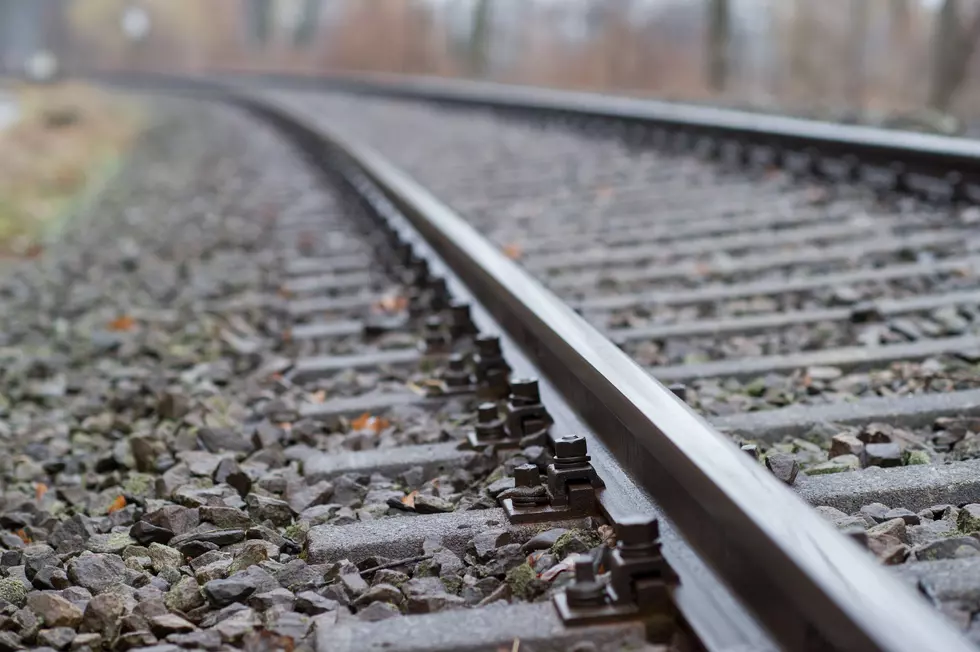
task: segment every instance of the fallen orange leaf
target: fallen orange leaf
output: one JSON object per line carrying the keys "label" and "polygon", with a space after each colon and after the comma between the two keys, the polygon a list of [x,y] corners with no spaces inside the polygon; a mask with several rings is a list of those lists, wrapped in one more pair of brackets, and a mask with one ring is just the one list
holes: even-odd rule
{"label": "fallen orange leaf", "polygon": [[108,325],[108,330],[116,332],[129,331],[136,327],[136,323],[135,319],[129,316],[122,316],[112,321]]}
{"label": "fallen orange leaf", "polygon": [[36,501],[40,502],[48,491],[48,486],[43,483],[37,483],[35,487],[35,491]]}
{"label": "fallen orange leaf", "polygon": [[502,249],[505,256],[512,260],[517,260],[521,258],[523,254],[523,250],[522,246],[516,243],[509,243],[511,244],[504,245]]}
{"label": "fallen orange leaf", "polygon": [[695,263],[695,271],[697,275],[704,276],[708,275],[712,273],[712,266],[708,263],[703,262]]}
{"label": "fallen orange leaf", "polygon": [[315,234],[308,231],[302,231],[297,238],[297,249],[304,254],[308,254],[312,252],[316,241]]}
{"label": "fallen orange leaf", "polygon": [[395,313],[402,312],[407,309],[408,301],[406,297],[397,294],[393,295],[388,295],[384,296],[374,304],[375,309],[381,311],[389,313]]}
{"label": "fallen orange leaf", "polygon": [[351,426],[356,430],[370,430],[377,434],[390,426],[390,421],[382,417],[375,417],[366,412],[351,422]]}
{"label": "fallen orange leaf", "polygon": [[115,498],[107,509],[107,513],[111,514],[124,508],[127,504],[124,496],[120,495]]}
{"label": "fallen orange leaf", "polygon": [[292,428],[292,423],[290,422],[284,422],[277,424],[283,431],[287,433],[291,432]]}
{"label": "fallen orange leaf", "polygon": [[401,498],[401,503],[407,507],[414,509],[415,499],[419,492],[415,490]]}
{"label": "fallen orange leaf", "polygon": [[31,538],[27,534],[24,529],[19,529],[14,533],[26,544],[32,543]]}

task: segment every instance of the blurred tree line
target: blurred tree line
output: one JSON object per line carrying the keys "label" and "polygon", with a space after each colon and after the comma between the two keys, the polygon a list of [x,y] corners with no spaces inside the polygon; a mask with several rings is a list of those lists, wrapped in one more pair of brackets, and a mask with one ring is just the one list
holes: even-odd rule
{"label": "blurred tree line", "polygon": [[[719,100],[740,105],[784,108],[808,114],[916,112],[980,117],[980,86],[973,81],[980,30],[980,0],[579,0],[29,0],[0,0],[0,51],[29,49],[23,26],[44,14],[42,33],[55,41],[65,59],[78,67],[176,70],[239,69],[282,70],[309,73],[350,70],[462,76],[508,82],[646,94],[689,100]],[[153,30],[145,43],[127,43],[118,24],[127,6],[141,6],[153,17]],[[24,8],[42,4],[57,8],[41,12]]]}

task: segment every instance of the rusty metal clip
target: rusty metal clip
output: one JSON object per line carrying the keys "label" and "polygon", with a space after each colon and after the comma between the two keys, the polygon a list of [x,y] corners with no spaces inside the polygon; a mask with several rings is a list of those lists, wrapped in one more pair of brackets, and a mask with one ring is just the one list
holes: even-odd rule
{"label": "rusty metal clip", "polygon": [[590,463],[585,438],[579,434],[556,439],[554,461],[547,467],[546,482],[542,483],[539,469],[531,463],[515,468],[515,487],[499,494],[498,499],[510,522],[516,524],[545,522],[589,516],[597,513],[596,489],[605,486]]}
{"label": "rusty metal clip", "polygon": [[461,353],[452,353],[448,358],[446,367],[443,369],[440,375],[446,390],[445,394],[461,394],[473,392],[475,388],[470,370],[468,366],[468,360],[466,355]]}
{"label": "rusty metal clip", "polygon": [[423,352],[428,355],[437,355],[449,353],[451,346],[447,333],[443,330],[443,320],[437,314],[426,318],[420,347]]}
{"label": "rusty metal clip", "polygon": [[510,384],[510,394],[505,410],[505,426],[508,438],[520,442],[521,447],[533,445],[547,445],[548,431],[554,420],[541,402],[538,383],[537,379],[515,379]]}
{"label": "rusty metal clip", "polygon": [[[567,587],[566,591],[555,595],[553,601],[565,625],[583,625],[629,617],[638,617],[647,621],[647,630],[653,642],[664,642],[670,639],[678,623],[674,592],[679,583],[679,578],[663,557],[659,537],[659,524],[655,518],[633,517],[622,519],[616,524],[617,544],[613,549],[605,548],[599,560],[586,557],[575,562],[575,581]],[[594,568],[597,563],[608,570],[607,576],[597,579]]]}
{"label": "rusty metal clip", "polygon": [[473,357],[476,380],[480,392],[484,397],[496,399],[507,396],[509,389],[509,376],[511,369],[504,359],[501,350],[499,337],[488,335],[479,335],[476,339],[476,352]]}

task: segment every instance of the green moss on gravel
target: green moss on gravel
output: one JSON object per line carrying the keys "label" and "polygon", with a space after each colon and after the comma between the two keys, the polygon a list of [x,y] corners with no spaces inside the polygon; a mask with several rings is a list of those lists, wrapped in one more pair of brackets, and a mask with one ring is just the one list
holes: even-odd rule
{"label": "green moss on gravel", "polygon": [[511,590],[512,595],[517,598],[528,600],[532,599],[532,584],[537,578],[537,574],[529,564],[526,562],[506,572],[505,580]]}
{"label": "green moss on gravel", "polygon": [[930,459],[928,453],[921,450],[913,450],[904,452],[903,458],[904,465],[913,465],[930,464]]}
{"label": "green moss on gravel", "polygon": [[591,549],[601,545],[602,541],[601,537],[595,532],[587,530],[576,529],[559,536],[549,551],[559,559],[563,559],[571,551],[567,550],[576,538],[583,543],[587,549]]}
{"label": "green moss on gravel", "polygon": [[960,509],[957,519],[957,526],[961,533],[967,533],[980,532],[980,516],[976,516],[970,513],[971,510],[965,509]]}
{"label": "green moss on gravel", "polygon": [[457,577],[442,577],[440,579],[447,592],[458,595],[462,588],[463,584],[461,579]]}

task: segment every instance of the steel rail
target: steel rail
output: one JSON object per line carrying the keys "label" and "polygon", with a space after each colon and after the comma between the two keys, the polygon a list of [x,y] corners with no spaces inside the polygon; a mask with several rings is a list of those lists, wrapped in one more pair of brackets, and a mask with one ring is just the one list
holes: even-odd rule
{"label": "steel rail", "polygon": [[314,126],[276,98],[242,90],[238,101],[281,120],[305,124],[304,131],[319,135],[340,158],[355,166],[378,186],[540,368],[595,431],[630,476],[651,493],[685,537],[786,648],[794,650],[880,650],[918,652],[929,649],[952,651],[973,649],[936,612],[814,512],[598,332],[427,191],[369,148],[320,125]]}
{"label": "steel rail", "polygon": [[[225,68],[204,74],[196,79],[286,89],[320,91],[335,90],[493,108],[536,114],[546,113],[656,128],[694,137],[771,148],[778,158],[784,153],[812,153],[818,158],[842,160],[850,157],[889,173],[899,173],[901,186],[914,185],[922,177],[939,180],[959,196],[980,197],[980,169],[980,140],[969,139],[865,126],[848,125],[739,110],[594,93],[557,90],[496,83],[374,73],[308,75],[259,73]],[[105,73],[95,76],[110,80],[148,79],[147,73]],[[162,84],[174,77],[158,75]],[[819,165],[813,165],[813,172],[823,172]]]}

